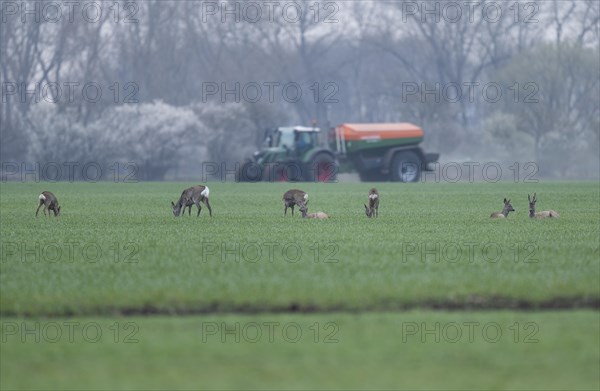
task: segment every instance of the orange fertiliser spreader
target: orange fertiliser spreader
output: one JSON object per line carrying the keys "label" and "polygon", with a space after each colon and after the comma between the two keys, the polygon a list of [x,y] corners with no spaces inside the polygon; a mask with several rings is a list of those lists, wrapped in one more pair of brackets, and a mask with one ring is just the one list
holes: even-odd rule
{"label": "orange fertiliser spreader", "polygon": [[379,139],[418,139],[422,140],[424,137],[424,131],[419,127],[410,123],[383,123],[361,124],[354,124],[346,123],[338,126],[338,130],[345,141],[355,141]]}

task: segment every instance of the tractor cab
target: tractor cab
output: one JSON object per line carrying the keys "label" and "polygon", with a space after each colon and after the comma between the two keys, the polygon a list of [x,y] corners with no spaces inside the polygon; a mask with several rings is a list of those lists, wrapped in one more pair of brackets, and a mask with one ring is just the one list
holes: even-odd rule
{"label": "tractor cab", "polygon": [[320,129],[315,127],[309,127],[298,126],[294,127],[281,127],[276,129],[268,134],[264,142],[271,148],[282,149],[286,151],[288,155],[302,156],[308,151],[318,146],[319,142],[318,136],[319,136]]}

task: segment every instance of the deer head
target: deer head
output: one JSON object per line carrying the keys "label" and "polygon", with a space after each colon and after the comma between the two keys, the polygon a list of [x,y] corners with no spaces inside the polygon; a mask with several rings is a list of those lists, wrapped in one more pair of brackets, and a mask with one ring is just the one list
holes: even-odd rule
{"label": "deer head", "polygon": [[174,202],[171,202],[172,207],[173,209],[173,213],[175,217],[176,217],[180,216],[182,204],[178,202],[176,205]]}
{"label": "deer head", "polygon": [[307,203],[308,205],[308,200],[305,202],[301,201],[298,203],[301,213],[302,213],[302,217],[306,217],[306,216],[308,212]]}
{"label": "deer head", "polygon": [[528,194],[529,208],[530,217],[531,216],[535,216],[535,205],[537,201],[536,194],[535,192],[533,198]]}
{"label": "deer head", "polygon": [[510,211],[515,211],[510,202],[512,200],[504,198],[504,206],[503,213],[506,217]]}
{"label": "deer head", "polygon": [[372,209],[368,206],[365,204],[363,204],[365,208],[365,212],[367,217],[371,218],[373,215],[373,209]]}

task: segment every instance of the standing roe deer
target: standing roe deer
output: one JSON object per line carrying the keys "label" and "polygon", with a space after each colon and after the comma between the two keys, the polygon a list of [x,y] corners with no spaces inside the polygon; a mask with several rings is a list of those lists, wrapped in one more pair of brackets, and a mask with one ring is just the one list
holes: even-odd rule
{"label": "standing roe deer", "polygon": [[292,211],[292,217],[294,214],[294,206],[297,205],[308,203],[308,194],[302,190],[296,189],[290,189],[284,193],[282,200],[284,204],[284,216],[286,216],[288,207],[290,207]]}
{"label": "standing roe deer", "polygon": [[508,199],[504,198],[504,207],[502,212],[495,212],[491,214],[490,218],[506,218],[511,211],[515,211],[510,203],[510,199]]}
{"label": "standing roe deer", "polygon": [[560,216],[556,211],[552,210],[545,211],[539,212],[535,212],[535,205],[537,201],[536,193],[534,193],[533,199],[531,198],[529,194],[528,193],[529,207],[529,217],[532,218],[559,218]]}
{"label": "standing roe deer", "polygon": [[38,213],[41,206],[44,205],[43,213],[46,215],[46,210],[48,210],[48,216],[50,216],[50,210],[52,210],[55,216],[60,215],[60,207],[57,200],[56,196],[52,193],[48,191],[43,191],[39,196],[39,203],[38,207],[36,211],[36,218],[38,215]]}
{"label": "standing roe deer", "polygon": [[307,213],[308,209],[307,208],[307,203],[301,202],[297,205],[299,205],[301,213],[303,218],[311,218],[322,219],[326,219],[330,218],[330,216],[323,212],[309,213]]}
{"label": "standing roe deer", "polygon": [[379,195],[379,194],[376,188],[373,188],[369,190],[368,200],[369,204],[369,207],[365,204],[364,204],[366,216],[370,218],[373,217],[378,217]]}
{"label": "standing roe deer", "polygon": [[192,205],[196,205],[198,209],[197,216],[198,217],[201,211],[201,207],[200,202],[203,202],[207,207],[209,211],[210,216],[212,217],[212,212],[211,207],[209,201],[209,187],[201,185],[197,185],[184,190],[182,193],[180,198],[177,203],[170,202],[173,208],[173,213],[176,217],[180,215],[183,208],[183,215],[186,207],[189,207],[188,211],[188,215],[191,215],[191,211]]}

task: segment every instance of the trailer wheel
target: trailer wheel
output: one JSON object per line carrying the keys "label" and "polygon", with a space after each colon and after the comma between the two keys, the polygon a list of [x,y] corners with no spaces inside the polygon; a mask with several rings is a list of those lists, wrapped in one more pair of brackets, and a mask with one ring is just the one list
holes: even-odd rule
{"label": "trailer wheel", "polygon": [[392,181],[401,182],[416,182],[419,180],[421,172],[421,161],[418,155],[411,151],[403,151],[397,153],[392,161],[391,176]]}
{"label": "trailer wheel", "polygon": [[258,182],[262,180],[262,170],[261,166],[256,163],[251,161],[246,161],[241,167],[237,174],[237,182]]}
{"label": "trailer wheel", "polygon": [[305,171],[304,176],[307,181],[318,182],[335,182],[337,178],[337,174],[338,168],[334,158],[329,153],[318,153],[313,159]]}

